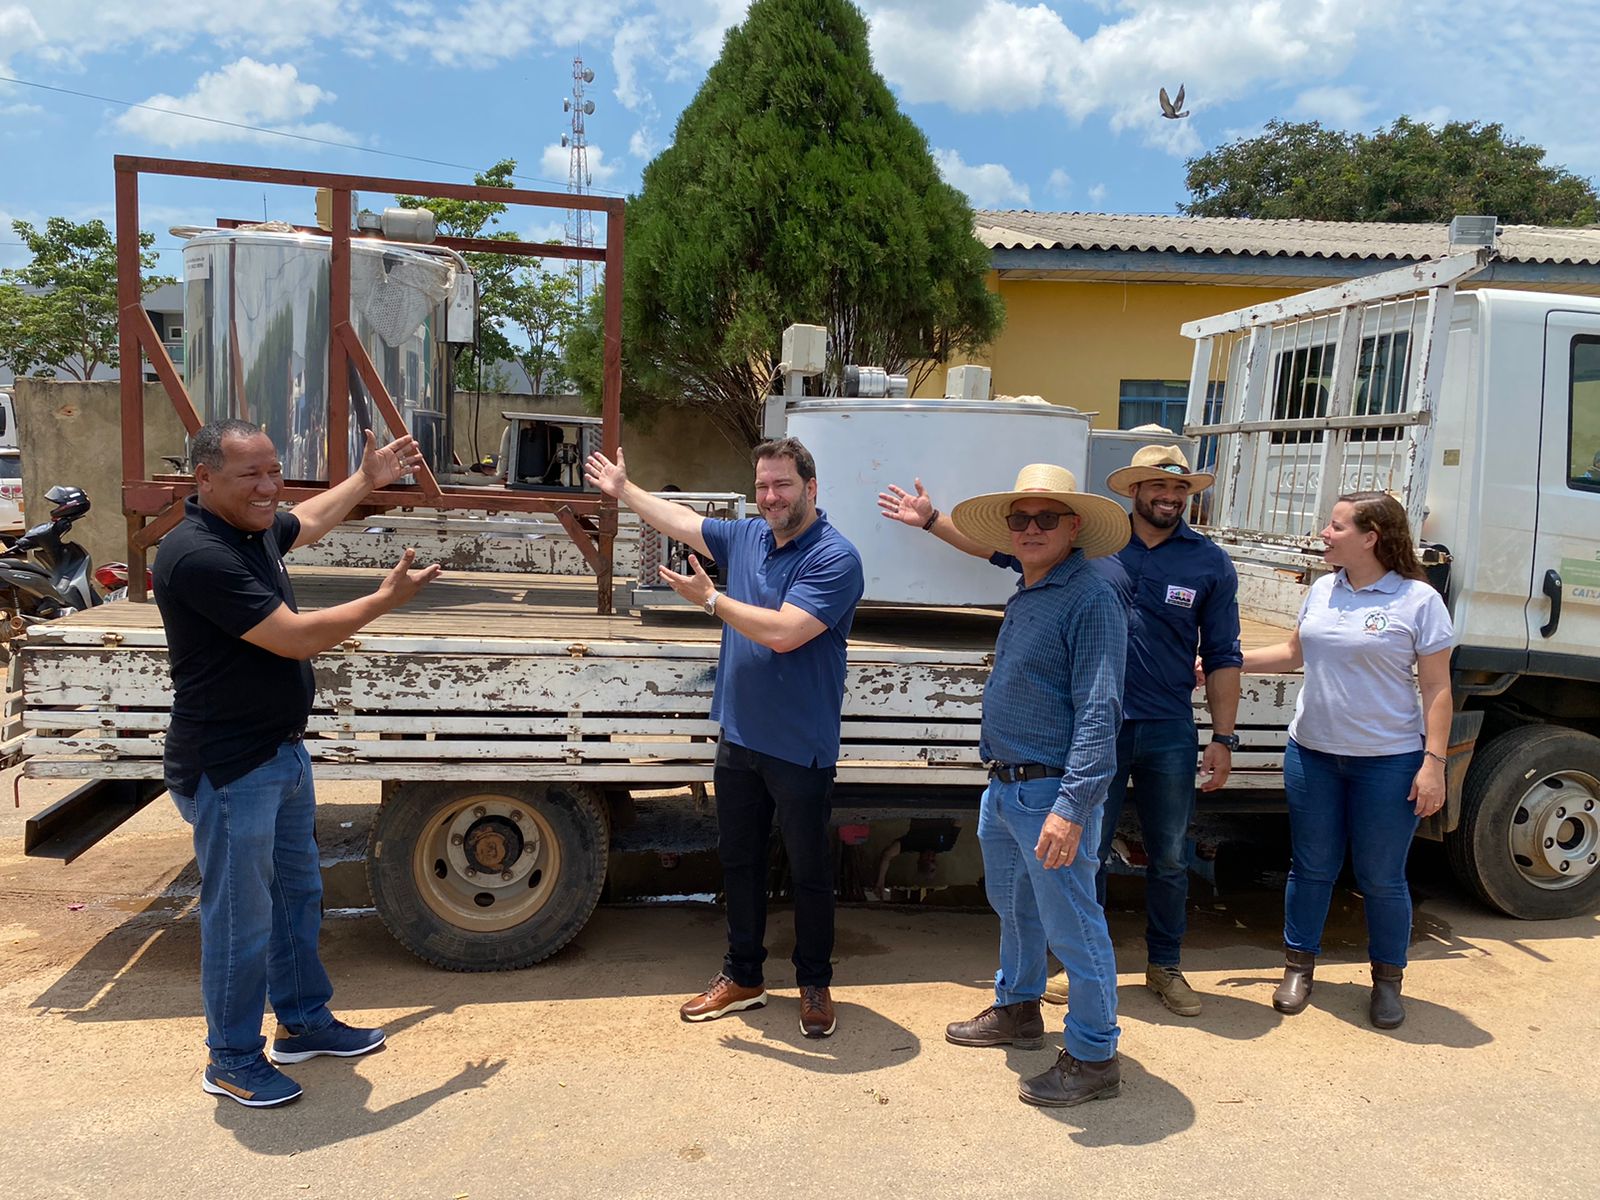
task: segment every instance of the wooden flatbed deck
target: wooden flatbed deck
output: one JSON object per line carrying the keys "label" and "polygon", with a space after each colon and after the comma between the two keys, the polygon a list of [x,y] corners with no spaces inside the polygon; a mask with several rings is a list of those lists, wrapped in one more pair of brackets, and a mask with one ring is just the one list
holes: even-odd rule
{"label": "wooden flatbed deck", "polygon": [[[456,638],[634,644],[667,642],[681,644],[717,643],[721,624],[688,607],[652,609],[645,616],[626,610],[607,617],[595,613],[593,580],[561,576],[454,572],[443,575],[403,608],[375,620],[361,631],[360,638]],[[853,652],[870,657],[873,650],[987,652],[993,645],[1001,617],[999,610],[971,608],[914,609],[867,606],[858,610],[850,639]],[[381,570],[360,568],[290,567],[300,609],[328,608],[371,592],[385,575]],[[155,604],[101,605],[55,622],[55,626],[120,632],[160,632],[162,624]],[[1285,631],[1247,618],[1242,627],[1246,647],[1282,641]]]}

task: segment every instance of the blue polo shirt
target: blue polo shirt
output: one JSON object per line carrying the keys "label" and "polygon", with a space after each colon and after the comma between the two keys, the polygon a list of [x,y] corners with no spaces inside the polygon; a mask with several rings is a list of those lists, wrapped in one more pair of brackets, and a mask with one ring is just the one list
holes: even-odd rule
{"label": "blue polo shirt", "polygon": [[[1236,570],[1224,551],[1181,520],[1168,537],[1151,548],[1135,534],[1118,554],[1088,560],[1091,566],[1112,586],[1128,612],[1128,649],[1122,710],[1123,721],[1193,719],[1194,663],[1198,651],[1205,673],[1242,665]],[[995,565],[1020,570],[1020,565],[1010,555],[996,554],[990,558]]]}
{"label": "blue polo shirt", "polygon": [[711,715],[722,727],[722,736],[737,745],[803,766],[829,768],[837,765],[848,634],[865,585],[862,564],[856,548],[834,528],[819,509],[818,518],[803,534],[779,548],[765,519],[704,520],[701,533],[712,556],[725,569],[725,592],[735,600],[775,610],[789,602],[823,622],[825,631],[787,654],[771,650],[724,624]]}
{"label": "blue polo shirt", "polygon": [[1092,569],[1081,551],[1076,550],[1031,587],[1020,581],[1008,603],[983,697],[980,754],[985,760],[1009,764],[1036,763],[1061,769],[1062,779],[1053,812],[1082,826],[1105,800],[1115,764],[1128,624],[1115,593]]}

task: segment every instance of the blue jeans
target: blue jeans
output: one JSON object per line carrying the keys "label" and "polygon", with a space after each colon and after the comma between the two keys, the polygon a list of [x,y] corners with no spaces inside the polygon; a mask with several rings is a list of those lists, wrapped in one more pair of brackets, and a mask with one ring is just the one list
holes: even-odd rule
{"label": "blue jeans", "polygon": [[1117,982],[1115,958],[1103,910],[1095,894],[1099,816],[1090,817],[1072,865],[1046,871],[1034,853],[1044,822],[1059,794],[1060,779],[1045,778],[1014,784],[992,779],[981,800],[978,835],[984,863],[987,896],[1001,923],[1000,966],[995,979],[995,1004],[1004,1005],[1039,1000],[1046,984],[1046,945],[1065,967],[1069,982],[1069,1002],[1062,1043],[1075,1058],[1091,1063],[1114,1057],[1120,1032],[1116,1022]]}
{"label": "blue jeans", "polygon": [[1411,842],[1419,821],[1407,794],[1424,758],[1422,752],[1367,757],[1326,754],[1303,747],[1290,739],[1284,761],[1293,861],[1286,888],[1284,937],[1287,947],[1314,955],[1320,953],[1320,941],[1335,884],[1349,849],[1365,909],[1371,961],[1405,967],[1412,923],[1412,906],[1405,870]]}
{"label": "blue jeans", "polygon": [[1188,832],[1194,810],[1199,737],[1192,718],[1164,720],[1124,720],[1118,736],[1116,770],[1110,784],[1098,845],[1100,868],[1096,881],[1097,898],[1103,907],[1106,899],[1107,866],[1132,775],[1132,799],[1137,811],[1148,860],[1146,874],[1147,960],[1152,965],[1176,967],[1180,964],[1181,942],[1185,932],[1188,885]]}
{"label": "blue jeans", "polygon": [[193,828],[196,860],[200,871],[201,987],[212,1061],[222,1069],[236,1069],[259,1058],[265,1042],[261,1032],[264,1003],[269,997],[278,1020],[297,1033],[317,1032],[334,1020],[328,1006],[333,988],[318,955],[322,889],[319,855],[314,836],[315,801],[310,761],[302,742],[281,744],[272,760],[218,790],[203,775],[193,797],[172,794],[179,812]]}

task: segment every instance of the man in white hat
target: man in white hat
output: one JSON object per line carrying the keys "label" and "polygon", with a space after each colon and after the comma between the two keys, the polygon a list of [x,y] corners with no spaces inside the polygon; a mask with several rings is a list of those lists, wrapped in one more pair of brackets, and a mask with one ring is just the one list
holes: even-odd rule
{"label": "man in white hat", "polygon": [[[1098,559],[1093,565],[1120,594],[1130,615],[1123,718],[1099,842],[1097,896],[1105,904],[1108,862],[1130,781],[1146,850],[1147,986],[1176,1014],[1196,1017],[1202,1004],[1180,968],[1181,941],[1186,930],[1188,831],[1192,818],[1198,741],[1192,706],[1196,652],[1202,661],[1213,735],[1201,761],[1202,791],[1220,789],[1231,771],[1241,667],[1236,572],[1226,553],[1184,523],[1182,513],[1191,497],[1214,483],[1213,474],[1192,472],[1179,446],[1146,446],[1135,453],[1132,463],[1108,476],[1109,489],[1132,500],[1131,537],[1118,553]],[[948,518],[939,514],[918,479],[914,496],[893,485],[878,497],[884,516],[924,528],[959,549],[1015,570],[1015,561],[964,535]],[[1065,979],[1059,974],[1051,979],[1044,997],[1058,1003],[1066,999]]]}
{"label": "man in white hat", "polygon": [[1022,1101],[1042,1106],[1071,1106],[1120,1093],[1115,957],[1095,883],[1101,814],[1114,766],[1128,628],[1123,605],[1087,560],[1115,553],[1129,538],[1126,517],[1115,502],[1080,492],[1070,470],[1036,463],[1021,470],[1013,490],[975,497],[958,504],[950,518],[963,538],[1014,559],[1023,576],[1006,609],[984,695],[980,750],[991,775],[980,806],[978,829],[988,897],[1001,921],[1000,956],[993,1003],[974,1018],[949,1025],[946,1040],[958,1045],[1039,1048],[1045,1043],[1040,1001],[1047,978],[1047,948],[1064,964],[1071,984],[1061,1052],[1052,1068],[1018,1084]]}

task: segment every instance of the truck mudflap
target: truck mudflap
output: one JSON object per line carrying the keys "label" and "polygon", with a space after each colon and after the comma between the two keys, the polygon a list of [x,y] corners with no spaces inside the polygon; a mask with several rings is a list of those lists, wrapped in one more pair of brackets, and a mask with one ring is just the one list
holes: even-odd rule
{"label": "truck mudflap", "polygon": [[1456,711],[1452,717],[1446,768],[1446,796],[1444,805],[1438,812],[1420,822],[1416,836],[1441,842],[1446,834],[1454,832],[1460,824],[1465,783],[1485,714],[1481,711]]}
{"label": "truck mudflap", "polygon": [[27,856],[59,859],[65,864],[73,861],[166,791],[165,783],[159,779],[99,779],[85,784],[25,821],[24,851]]}

